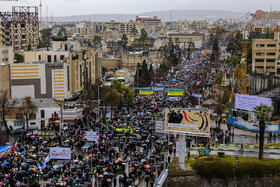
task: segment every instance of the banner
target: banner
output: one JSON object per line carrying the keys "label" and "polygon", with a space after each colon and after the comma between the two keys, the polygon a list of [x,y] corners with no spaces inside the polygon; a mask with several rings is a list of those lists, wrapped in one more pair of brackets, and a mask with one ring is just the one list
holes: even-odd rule
{"label": "banner", "polygon": [[183,96],[184,92],[182,91],[168,91],[168,96]]}
{"label": "banner", "polygon": [[55,147],[51,147],[49,148],[50,150],[50,159],[65,159],[70,160],[71,158],[71,148]]}
{"label": "banner", "polygon": [[165,112],[165,130],[168,131],[185,133],[191,135],[198,135],[209,136],[210,134],[210,115],[208,111],[207,110],[195,109],[171,109],[173,110],[166,109]]}
{"label": "banner", "polygon": [[87,141],[91,141],[98,142],[98,138],[99,138],[97,134],[97,132],[93,131],[85,131],[85,136],[84,137]]}
{"label": "banner", "polygon": [[139,94],[142,95],[153,95],[153,90],[139,90]]}
{"label": "banner", "polygon": [[117,130],[118,132],[123,131],[132,132],[132,129],[124,128],[116,128],[116,132]]}
{"label": "banner", "polygon": [[266,98],[254,96],[240,94],[236,94],[235,99],[235,108],[249,111],[253,111],[254,109],[254,107],[259,106],[261,104],[265,104],[269,106],[270,108],[271,104],[271,100],[270,98]]}

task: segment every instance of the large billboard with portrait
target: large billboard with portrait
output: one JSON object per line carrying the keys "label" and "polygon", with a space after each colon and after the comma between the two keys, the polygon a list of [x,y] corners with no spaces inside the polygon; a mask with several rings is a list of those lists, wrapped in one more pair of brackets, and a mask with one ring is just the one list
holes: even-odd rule
{"label": "large billboard with portrait", "polygon": [[166,109],[165,112],[165,131],[184,133],[191,135],[200,135],[209,136],[210,134],[210,116],[209,112],[205,109]]}
{"label": "large billboard with portrait", "polygon": [[271,99],[269,98],[260,97],[247,95],[240,94],[236,94],[235,97],[235,107],[236,109],[240,109],[249,111],[253,111],[254,109],[254,107],[259,106],[261,104],[265,104],[269,106],[271,106]]}

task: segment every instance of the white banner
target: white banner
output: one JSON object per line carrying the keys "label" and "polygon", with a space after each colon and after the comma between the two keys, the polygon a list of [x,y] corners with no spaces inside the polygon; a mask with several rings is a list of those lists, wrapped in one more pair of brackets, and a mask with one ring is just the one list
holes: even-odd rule
{"label": "white banner", "polygon": [[235,99],[235,108],[249,111],[253,111],[254,109],[254,107],[259,106],[261,104],[265,104],[269,106],[271,106],[271,100],[270,98],[266,98],[254,96],[240,94],[236,94]]}
{"label": "white banner", "polygon": [[85,131],[85,138],[87,141],[91,141],[98,142],[98,137],[97,132],[93,131]]}
{"label": "white banner", "polygon": [[65,159],[70,160],[71,158],[71,148],[54,147],[53,147],[50,147],[50,159]]}

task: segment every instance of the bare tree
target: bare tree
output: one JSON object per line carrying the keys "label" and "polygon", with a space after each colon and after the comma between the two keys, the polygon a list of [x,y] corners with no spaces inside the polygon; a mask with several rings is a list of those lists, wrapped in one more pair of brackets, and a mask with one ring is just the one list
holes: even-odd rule
{"label": "bare tree", "polygon": [[29,130],[28,121],[29,123],[30,117],[33,113],[34,115],[37,110],[37,106],[35,104],[31,99],[31,97],[24,97],[21,104],[21,109],[25,117],[26,125],[26,129]]}
{"label": "bare tree", "polygon": [[13,101],[9,100],[8,92],[6,89],[5,91],[1,90],[0,93],[0,103],[1,119],[5,127],[5,129],[8,135],[10,132],[10,131],[7,124],[6,117],[8,115],[11,113],[11,110],[13,106],[15,103],[15,101]]}

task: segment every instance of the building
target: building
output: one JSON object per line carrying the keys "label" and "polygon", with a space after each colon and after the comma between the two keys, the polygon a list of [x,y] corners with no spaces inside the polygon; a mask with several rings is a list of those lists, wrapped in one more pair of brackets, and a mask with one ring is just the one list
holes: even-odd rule
{"label": "building", "polygon": [[171,37],[172,41],[175,42],[176,42],[177,39],[178,41],[179,42],[181,47],[186,47],[188,46],[188,42],[194,42],[195,46],[195,48],[201,48],[203,44],[203,41],[204,35],[200,33],[168,33],[167,36],[168,36],[165,42],[165,43],[169,43],[169,37]]}
{"label": "building", "polygon": [[38,11],[38,7],[34,6],[35,7],[23,6],[12,6],[12,12],[0,12],[0,46],[12,46],[14,51],[27,50],[28,48],[35,49],[37,48],[39,37],[39,30]]}
{"label": "building", "polygon": [[51,63],[62,62],[66,62],[68,57],[69,57],[69,52],[67,51],[23,51],[25,52],[20,52],[24,57],[24,62],[29,62],[27,63],[33,62],[44,62]]}
{"label": "building", "polygon": [[159,20],[157,16],[152,17],[146,16],[136,16],[136,24],[144,24],[144,27],[149,28],[147,27],[153,26],[157,26],[162,24],[160,23],[162,23],[160,18]]}
{"label": "building", "polygon": [[151,53],[150,51],[150,55],[148,52],[129,52],[131,53],[122,55],[122,67],[128,69],[132,70],[136,70],[137,66],[137,65],[139,62],[141,66],[143,64],[141,63],[145,60],[148,65],[150,65],[152,64],[157,66],[159,64],[164,60],[162,58],[161,60],[159,53]]}
{"label": "building", "polygon": [[69,80],[70,78],[68,72],[69,71],[67,63],[22,63],[20,64],[14,64],[10,65],[10,71],[11,79],[10,77],[11,93],[11,98],[22,98],[27,96],[38,99],[41,98],[53,98],[59,100],[63,100],[69,97]]}
{"label": "building", "polygon": [[110,71],[114,70],[117,70],[122,68],[122,60],[121,58],[117,58],[113,56],[109,56],[107,57],[103,57],[102,60],[102,67],[108,68],[106,69]]}
{"label": "building", "polygon": [[11,46],[0,46],[0,64],[13,64],[14,62],[14,58],[13,47]]}
{"label": "building", "polygon": [[101,61],[102,55],[100,51],[95,51],[92,49],[83,49],[83,50],[70,53],[69,58],[69,68],[70,80],[69,84],[70,88],[70,94],[74,94],[80,91],[88,84],[95,84],[97,80],[101,79],[102,66]]}
{"label": "building", "polygon": [[265,73],[271,74],[280,75],[280,68],[279,47],[279,32],[275,32],[274,35],[274,39],[256,39],[252,41],[252,70],[253,72],[262,73],[267,74]]}
{"label": "building", "polygon": [[[52,118],[56,117],[60,119],[60,107],[53,99],[47,98],[44,98],[40,99],[32,99],[32,103],[33,102],[37,108],[37,109],[36,113],[30,116],[30,119],[28,123],[29,129],[39,129],[39,130],[44,128],[51,122]],[[21,128],[27,129],[26,128],[26,123],[23,112],[20,109],[23,99],[10,99],[9,102],[13,103],[12,107],[9,113],[6,117],[8,127],[13,129],[15,130]],[[3,122],[0,122],[2,127],[3,130]]]}
{"label": "building", "polygon": [[5,91],[9,92],[7,93],[8,98],[10,98],[10,70],[9,72],[10,67],[9,66],[11,65],[5,64],[1,64],[0,62],[0,91]]}

